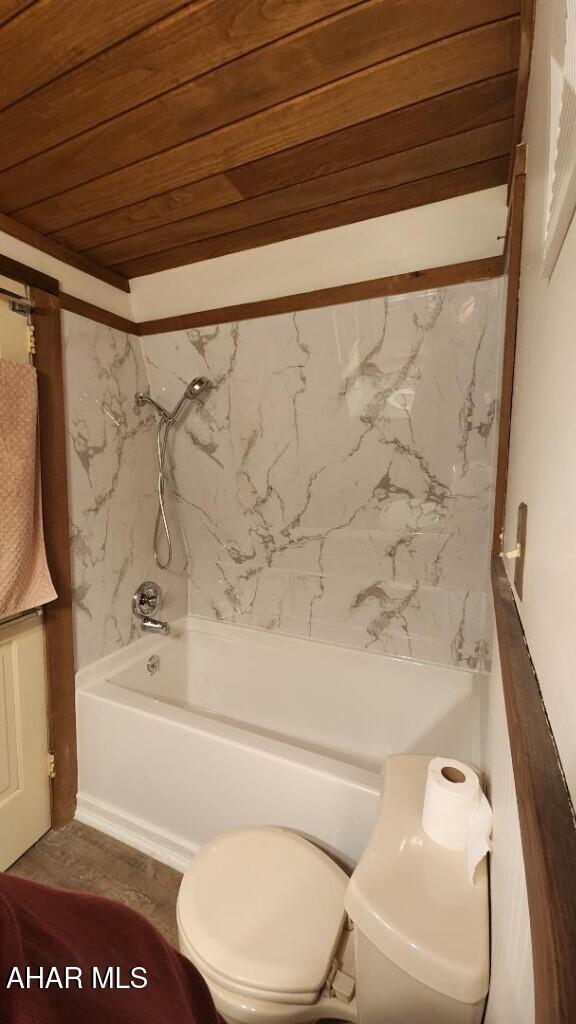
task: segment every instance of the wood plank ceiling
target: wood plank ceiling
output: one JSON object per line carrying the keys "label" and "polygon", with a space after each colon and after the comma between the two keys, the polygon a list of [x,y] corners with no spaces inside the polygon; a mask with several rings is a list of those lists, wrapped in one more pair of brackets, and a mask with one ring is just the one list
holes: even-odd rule
{"label": "wood plank ceiling", "polygon": [[0,0],[0,210],[25,230],[32,229],[124,277],[134,277],[502,184],[507,180],[512,139],[519,43],[519,0],[111,0]]}

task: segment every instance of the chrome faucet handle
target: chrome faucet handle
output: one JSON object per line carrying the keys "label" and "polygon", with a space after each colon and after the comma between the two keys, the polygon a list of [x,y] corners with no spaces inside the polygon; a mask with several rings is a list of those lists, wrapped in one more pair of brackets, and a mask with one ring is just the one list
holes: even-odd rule
{"label": "chrome faucet handle", "polygon": [[153,613],[161,609],[163,601],[163,596],[162,591],[159,585],[153,581],[145,581],[139,585],[132,598],[132,608],[133,612],[137,617],[142,618],[150,617]]}

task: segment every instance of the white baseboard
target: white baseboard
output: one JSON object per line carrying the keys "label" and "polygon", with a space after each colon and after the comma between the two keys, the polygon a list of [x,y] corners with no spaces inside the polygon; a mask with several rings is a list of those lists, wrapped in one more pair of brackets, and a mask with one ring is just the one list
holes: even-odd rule
{"label": "white baseboard", "polygon": [[151,827],[149,823],[134,817],[111,805],[80,793],[77,802],[76,819],[84,824],[88,825],[181,872],[185,871],[198,849],[197,845],[183,841],[180,837],[156,827]]}

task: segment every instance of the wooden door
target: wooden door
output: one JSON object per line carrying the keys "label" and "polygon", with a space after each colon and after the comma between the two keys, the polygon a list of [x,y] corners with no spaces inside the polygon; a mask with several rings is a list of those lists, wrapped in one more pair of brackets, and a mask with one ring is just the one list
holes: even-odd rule
{"label": "wooden door", "polygon": [[4,870],[50,828],[50,800],[46,700],[46,680],[44,650],[44,632],[41,618],[35,617],[0,626],[0,870]]}
{"label": "wooden door", "polygon": [[[44,646],[44,630],[41,617],[33,615],[0,624],[0,870],[5,869],[50,828],[50,797],[47,714],[46,672]],[[0,358],[15,362],[27,362],[29,358],[29,334],[27,317],[11,309],[10,298],[0,291]],[[25,290],[22,285],[0,278],[0,288],[25,297]]]}

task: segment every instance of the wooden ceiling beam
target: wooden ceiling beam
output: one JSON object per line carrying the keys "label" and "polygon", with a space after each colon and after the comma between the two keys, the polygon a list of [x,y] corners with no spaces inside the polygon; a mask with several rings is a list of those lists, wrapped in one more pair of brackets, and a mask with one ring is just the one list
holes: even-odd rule
{"label": "wooden ceiling beam", "polygon": [[485,126],[419,147],[301,183],[190,218],[121,240],[93,248],[86,253],[92,259],[109,267],[140,256],[156,253],[176,246],[227,233],[315,208],[328,206],[371,193],[391,189],[411,181],[416,181],[465,166],[508,154],[512,135],[512,118],[495,124]]}
{"label": "wooden ceiling beam", "polygon": [[131,204],[109,214],[88,220],[64,229],[50,236],[80,251],[177,221],[186,217],[227,206],[246,198],[232,183],[226,174],[218,174],[194,183],[181,189],[162,194],[135,204]]}
{"label": "wooden ceiling beam", "polygon": [[[0,109],[4,108],[87,60],[126,37],[150,25],[180,7],[187,6],[191,0],[140,0],[136,3],[119,2],[115,0],[40,0],[31,7],[10,3],[7,8],[22,8],[21,15],[6,23],[0,36],[0,67],[2,71],[0,90]],[[31,130],[26,123],[25,135]]]}
{"label": "wooden ceiling beam", "polygon": [[0,88],[0,228],[118,287],[128,287],[127,278],[347,224],[500,184],[519,119],[515,102],[521,33],[532,0],[353,0],[148,0],[123,5],[105,0],[0,0],[0,64],[5,72]]}
{"label": "wooden ceiling beam", "polygon": [[508,156],[487,161],[380,192],[250,227],[228,234],[177,247],[168,251],[134,259],[118,265],[115,269],[131,278],[244,250],[356,222],[503,184],[507,181]]}
{"label": "wooden ceiling beam", "polygon": [[[233,59],[322,18],[360,3],[364,0],[307,0],[297,3],[286,0],[276,0],[272,6],[265,0],[205,0],[201,2],[171,3],[176,12],[167,18],[161,2],[157,4],[159,21],[147,29],[118,42],[109,49],[57,79],[0,114],[0,136],[5,142],[0,167],[5,168],[21,162],[142,104]],[[117,3],[117,8],[139,9],[141,4]],[[93,12],[99,13],[100,0],[92,0]],[[28,131],[21,132],[23,122]]]}
{"label": "wooden ceiling beam", "polygon": [[0,0],[0,26],[1,26],[36,2],[36,0]]}
{"label": "wooden ceiling beam", "polygon": [[[515,69],[518,55],[518,17],[512,17],[445,39],[369,68],[170,150],[81,186],[18,210],[15,216],[43,232],[53,232],[72,224],[199,180],[227,169],[316,138],[367,119]],[[0,176],[0,202],[8,209],[15,200],[17,183],[6,190],[4,176]]]}
{"label": "wooden ceiling beam", "polygon": [[258,195],[389,155],[397,153],[485,125],[501,121],[513,115],[516,74],[511,72],[400,109],[286,151],[228,170],[227,177],[246,198]]}
{"label": "wooden ceiling beam", "polygon": [[[3,207],[9,213],[122,168],[127,167],[292,98],[300,96],[373,65],[396,58],[398,54],[429,45],[439,39],[474,28],[490,20],[490,16],[514,13],[518,0],[484,0],[484,4],[471,4],[469,0],[402,0],[392,5],[386,18],[381,0],[368,1],[212,70],[196,80],[140,106],[2,173],[0,183]],[[10,156],[10,142],[5,140],[4,151]]]}
{"label": "wooden ceiling beam", "polygon": [[118,211],[71,226],[55,235],[58,240],[81,251],[178,221],[234,202],[329,174],[486,124],[497,122],[512,116],[514,111],[515,74],[512,72],[352,126],[343,130],[190,185],[125,207]]}

